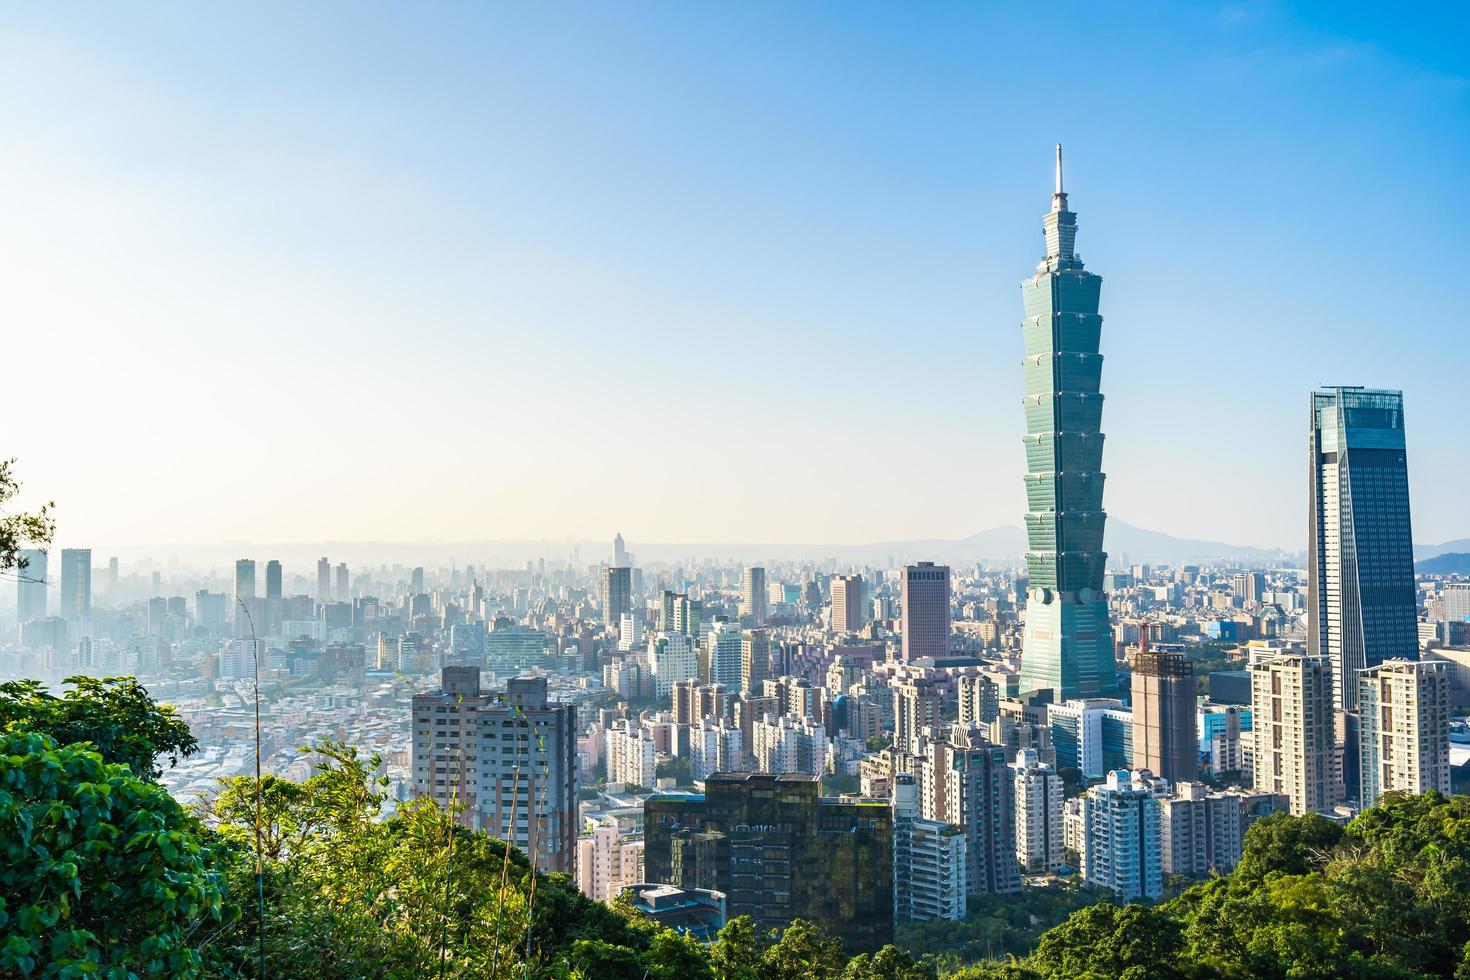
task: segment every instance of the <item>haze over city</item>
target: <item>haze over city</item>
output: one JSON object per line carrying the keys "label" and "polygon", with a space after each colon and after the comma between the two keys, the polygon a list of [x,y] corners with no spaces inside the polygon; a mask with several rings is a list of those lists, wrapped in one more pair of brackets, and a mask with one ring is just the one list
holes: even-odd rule
{"label": "haze over city", "polygon": [[1315,385],[1364,384],[1404,389],[1416,542],[1464,538],[1466,349],[1452,264],[1461,246],[1470,130],[1454,6],[1431,32],[1357,6],[1245,4],[1058,8],[1070,46],[1023,9],[992,6],[444,6],[431,10],[259,4],[225,9],[15,8],[0,35],[0,206],[13,392],[24,413],[5,450],[25,461],[26,500],[56,499],[63,543],[162,556],[170,544],[605,539],[616,529],[644,542],[857,544],[965,535],[1018,522],[1023,510],[1016,283],[1030,273],[1053,142],[1064,141],[1085,256],[1106,256],[1108,511],[1138,527],[1243,545],[1301,550],[1303,391]]}
{"label": "haze over city", "polygon": [[0,444],[0,977],[161,976],[186,980],[1027,980],[1470,977],[1470,530],[1462,257],[1470,136],[1466,6],[1399,11],[1310,4],[484,3],[17,7],[0,27],[0,296],[12,419]]}

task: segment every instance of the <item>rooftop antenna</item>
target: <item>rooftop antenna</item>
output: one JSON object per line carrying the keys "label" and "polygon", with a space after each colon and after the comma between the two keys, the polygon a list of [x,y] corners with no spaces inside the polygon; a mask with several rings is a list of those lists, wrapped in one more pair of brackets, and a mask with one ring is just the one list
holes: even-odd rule
{"label": "rooftop antenna", "polygon": [[1056,143],[1056,159],[1055,192],[1058,196],[1064,194],[1062,155],[1062,144]]}

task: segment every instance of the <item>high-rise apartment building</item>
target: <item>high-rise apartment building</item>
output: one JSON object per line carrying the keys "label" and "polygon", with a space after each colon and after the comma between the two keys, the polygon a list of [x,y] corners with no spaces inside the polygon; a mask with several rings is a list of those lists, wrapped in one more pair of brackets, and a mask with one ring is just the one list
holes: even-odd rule
{"label": "high-rise apartment building", "polygon": [[649,663],[656,681],[656,696],[661,698],[670,696],[676,683],[697,677],[698,668],[694,638],[681,633],[660,632],[650,638],[647,652]]}
{"label": "high-rise apartment building", "polygon": [[903,566],[901,584],[901,607],[902,659],[909,661],[924,657],[943,658],[948,656],[951,626],[950,600],[951,594],[949,567],[927,562]]}
{"label": "high-rise apartment building", "polygon": [[265,596],[267,600],[280,600],[283,596],[282,573],[282,566],[279,560],[269,560],[266,565],[265,588]]}
{"label": "high-rise apartment building", "polygon": [[966,839],[967,893],[1009,894],[1021,889],[1016,853],[1014,779],[1006,761],[1005,749],[986,741],[976,729],[955,728],[948,740],[927,742],[914,762],[922,815],[927,819],[954,824],[964,831]]}
{"label": "high-rise apartment building", "polygon": [[934,681],[923,677],[893,685],[893,695],[895,734],[895,744],[904,751],[914,753],[916,740],[923,732],[926,727],[937,726],[941,723],[942,699],[940,690]]}
{"label": "high-rise apartment building", "polygon": [[48,556],[46,551],[41,549],[22,549],[18,555],[23,565],[15,570],[17,585],[17,623],[22,626],[29,622],[46,619],[48,612]]}
{"label": "high-rise apartment building", "polygon": [[1450,712],[1449,695],[1449,662],[1390,660],[1358,672],[1359,758],[1363,807],[1373,806],[1383,793],[1397,791],[1418,795],[1433,790],[1448,795],[1451,791],[1449,751]]}
{"label": "high-rise apartment building", "polygon": [[319,558],[317,565],[317,584],[315,596],[316,601],[323,604],[331,601],[331,564],[326,556]]}
{"label": "high-rise apartment building", "polygon": [[862,629],[864,620],[862,605],[863,583],[862,575],[834,575],[830,581],[831,607],[831,628],[834,633],[853,633]]}
{"label": "high-rise apartment building", "polygon": [[1148,651],[1145,643],[1136,658],[1132,675],[1132,763],[1134,768],[1147,770],[1174,783],[1198,779],[1199,748],[1196,730],[1196,686],[1192,663],[1184,653]]}
{"label": "high-rise apartment building", "polygon": [[743,630],[741,642],[741,677],[739,691],[758,698],[763,692],[763,683],[769,674],[770,640],[769,630],[765,628]]}
{"label": "high-rise apartment building", "polygon": [[742,649],[742,634],[738,625],[720,617],[713,623],[705,642],[705,649],[701,670],[701,679],[714,684],[720,684],[734,694],[743,690]]}
{"label": "high-rise apartment building", "polygon": [[620,628],[623,615],[632,613],[632,593],[631,568],[624,566],[611,566],[603,569],[603,576],[600,600],[602,608],[604,625],[609,631]]}
{"label": "high-rise apartment building", "polygon": [[1308,652],[1332,661],[1334,705],[1351,711],[1355,707],[1355,672],[1388,659],[1414,659],[1418,655],[1416,598],[1410,520],[1402,392],[1340,387],[1313,392],[1310,398],[1308,588]]}
{"label": "high-rise apartment building", "polygon": [[458,805],[458,820],[474,829],[481,829],[509,841],[527,854],[541,871],[575,873],[578,828],[575,706],[548,701],[546,677],[510,679],[504,692],[481,692],[477,666],[451,666],[442,668],[440,691],[413,695],[411,764],[416,795],[432,797],[443,806]]}
{"label": "high-rise apartment building", "polygon": [[1024,871],[1031,874],[1055,872],[1065,861],[1062,819],[1064,787],[1061,775],[1050,766],[1042,763],[1036,749],[1024,749],[1018,752],[1013,766],[1016,815],[1015,828],[1016,859]]}
{"label": "high-rise apartment building", "polygon": [[622,719],[606,732],[605,739],[607,775],[610,782],[651,788],[655,782],[656,764],[656,748],[650,732],[635,723]]}
{"label": "high-rise apartment building", "polygon": [[60,616],[70,622],[88,622],[91,616],[91,569],[92,554],[90,549],[61,549]]}
{"label": "high-rise apartment building", "polygon": [[897,774],[893,785],[894,895],[895,921],[964,920],[966,912],[966,838],[962,829],[951,824],[923,819],[920,814],[914,777],[909,774]]}
{"label": "high-rise apartment building", "polygon": [[1290,800],[1290,812],[1297,815],[1328,810],[1337,803],[1334,776],[1334,751],[1333,667],[1327,657],[1283,653],[1249,666],[1252,700],[1253,783],[1258,791],[1285,794]]}
{"label": "high-rise apartment building", "polygon": [[621,833],[616,823],[602,823],[578,837],[577,884],[582,893],[595,901],[609,903],[618,897],[624,888],[643,882],[643,836]]}
{"label": "high-rise apartment building", "polygon": [[768,618],[769,595],[767,587],[765,568],[757,566],[748,566],[743,570],[741,599],[739,611],[741,617],[756,627],[764,626]]}
{"label": "high-rise apartment building", "polygon": [[346,563],[339,563],[335,568],[335,576],[334,597],[337,602],[350,602],[349,570]]}
{"label": "high-rise apartment building", "polygon": [[1160,801],[1157,788],[1140,773],[1121,770],[1109,773],[1105,782],[1088,789],[1083,811],[1085,842],[1084,880],[1089,884],[1109,889],[1122,903],[1141,898],[1156,899],[1163,895],[1163,862]]}
{"label": "high-rise apartment building", "polygon": [[1211,873],[1229,874],[1242,857],[1245,832],[1257,818],[1279,812],[1287,812],[1290,803],[1285,796],[1272,793],[1249,793],[1239,790],[1212,791],[1202,783],[1184,781],[1175,786],[1173,794],[1159,798],[1163,874],[1201,877]]}
{"label": "high-rise apartment building", "polygon": [[1043,219],[1047,255],[1032,277],[1022,282],[1023,318],[1027,473],[1028,596],[1021,663],[1021,691],[1051,689],[1056,701],[1113,695],[1116,679],[1107,602],[1102,589],[1105,568],[1101,417],[1103,402],[1100,386],[1103,357],[1098,351],[1102,319],[1098,312],[1101,277],[1086,271],[1075,252],[1076,220],[1063,189],[1061,147],[1057,147],[1055,190],[1051,210]]}
{"label": "high-rise apartment building", "polygon": [[982,674],[966,674],[959,677],[956,682],[958,698],[958,722],[965,726],[986,726],[995,721],[999,714],[1000,702],[1000,686],[990,678]]}
{"label": "high-rise apartment building", "polygon": [[705,780],[705,794],[662,793],[645,800],[645,874],[649,881],[724,892],[729,918],[750,915],[759,932],[785,928],[794,918],[808,920],[839,939],[848,953],[873,952],[893,939],[893,810],[888,801],[853,801],[820,798],[818,776],[805,774],[718,773]]}

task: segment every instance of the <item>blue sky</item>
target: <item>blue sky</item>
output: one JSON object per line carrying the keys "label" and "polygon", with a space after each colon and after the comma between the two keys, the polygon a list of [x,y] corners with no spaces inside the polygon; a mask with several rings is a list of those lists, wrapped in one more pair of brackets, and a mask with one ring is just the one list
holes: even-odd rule
{"label": "blue sky", "polygon": [[608,536],[618,528],[632,541],[855,542],[964,534],[1021,519],[1019,282],[1039,260],[1054,141],[1063,141],[1082,257],[1104,277],[1107,509],[1125,521],[1182,535],[1299,548],[1303,539],[1307,391],[1322,383],[1404,388],[1416,540],[1470,536],[1463,251],[1470,138],[1464,7],[1415,7],[1412,16],[1331,4],[743,4],[191,5],[14,7],[0,36],[0,297],[17,412],[1,451],[17,457],[30,490],[58,501],[64,544]]}

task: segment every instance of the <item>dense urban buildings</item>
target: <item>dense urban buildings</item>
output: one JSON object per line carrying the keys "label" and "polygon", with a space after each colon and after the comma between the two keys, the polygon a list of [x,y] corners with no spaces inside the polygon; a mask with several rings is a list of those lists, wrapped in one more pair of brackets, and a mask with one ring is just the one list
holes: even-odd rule
{"label": "dense urban buildings", "polygon": [[1357,671],[1389,659],[1417,658],[1416,608],[1402,392],[1340,386],[1311,394],[1308,565],[1309,582],[1308,633],[1309,653],[1329,658],[1332,664],[1334,704],[1350,710],[1354,707],[1353,679]]}
{"label": "dense urban buildings", "polygon": [[1086,270],[1075,252],[1076,222],[1063,187],[1061,149],[1058,145],[1052,209],[1043,219],[1047,254],[1034,276],[1022,283],[1026,427],[1027,563],[1029,589],[1021,665],[1022,690],[1051,690],[1056,701],[1113,695],[1116,683],[1108,605],[1102,589],[1105,568],[1101,416],[1102,412],[1099,296],[1102,278]]}

